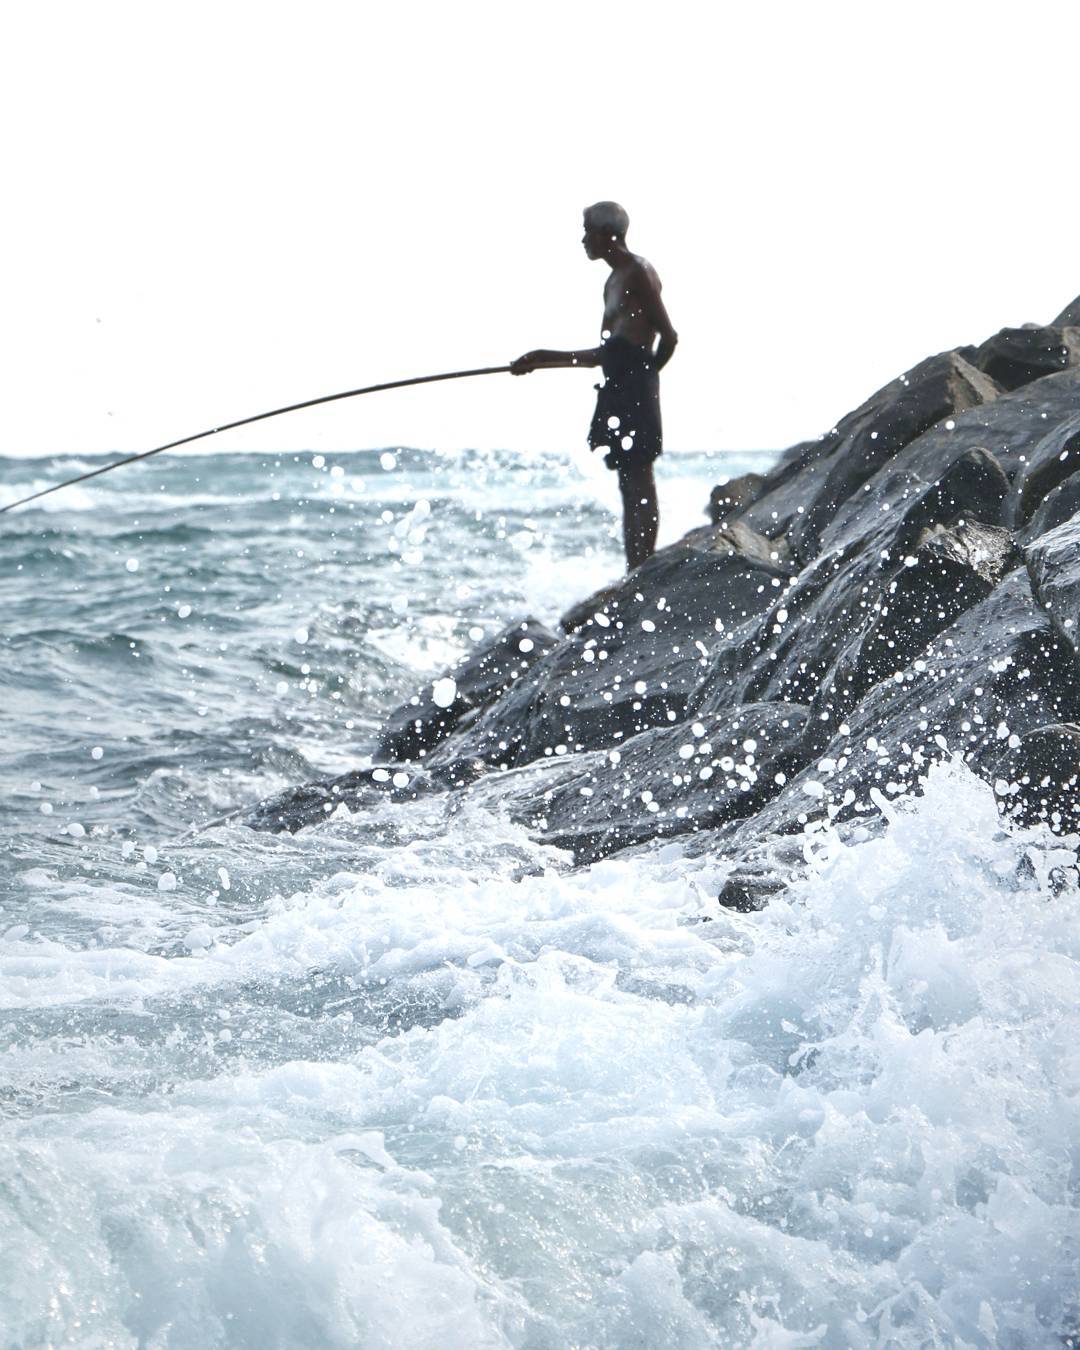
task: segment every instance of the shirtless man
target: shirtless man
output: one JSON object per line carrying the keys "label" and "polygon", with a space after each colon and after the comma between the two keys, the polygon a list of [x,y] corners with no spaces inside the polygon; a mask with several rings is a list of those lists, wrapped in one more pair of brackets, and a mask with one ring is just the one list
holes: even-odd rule
{"label": "shirtless man", "polygon": [[605,261],[612,270],[604,289],[604,313],[601,346],[577,351],[533,350],[518,358],[509,369],[518,376],[542,367],[601,366],[604,375],[589,433],[590,448],[606,448],[605,463],[617,473],[623,504],[623,534],[628,567],[631,571],[654,553],[659,520],[653,464],[662,449],[658,372],[672,356],[678,340],[663,303],[659,278],[647,260],[628,251],[625,238],[629,222],[627,212],[617,203],[604,200],[585,209],[583,244],[588,259]]}

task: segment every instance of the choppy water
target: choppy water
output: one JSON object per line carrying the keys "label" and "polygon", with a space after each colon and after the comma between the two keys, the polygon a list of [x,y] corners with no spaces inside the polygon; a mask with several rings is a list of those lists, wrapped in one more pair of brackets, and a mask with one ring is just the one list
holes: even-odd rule
{"label": "choppy water", "polygon": [[[760,915],[729,915],[714,905],[725,867],[676,843],[579,870],[476,801],[389,805],[280,839],[209,821],[291,783],[361,763],[382,712],[479,638],[526,612],[547,620],[618,571],[611,479],[568,458],[402,453],[329,456],[179,455],[132,468],[0,520],[3,718],[0,775],[0,1345],[7,1347],[462,1347],[1051,1347],[1080,1322],[1080,914],[1075,890],[1050,884],[1061,843],[999,827],[990,791],[954,765],[937,769],[922,800],[900,805],[888,836],[851,847],[819,838],[808,878]],[[667,537],[695,523],[721,460],[671,454],[662,463]],[[0,501],[80,470],[80,461],[0,461]]]}

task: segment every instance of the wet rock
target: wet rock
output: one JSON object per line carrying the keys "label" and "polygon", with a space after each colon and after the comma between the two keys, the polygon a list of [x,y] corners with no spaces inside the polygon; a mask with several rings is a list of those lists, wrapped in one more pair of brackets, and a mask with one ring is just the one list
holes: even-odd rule
{"label": "wet rock", "polygon": [[845,433],[829,459],[827,470],[804,500],[803,509],[792,521],[787,536],[795,556],[805,559],[816,554],[822,531],[843,505],[898,452],[936,424],[959,413],[994,401],[1000,392],[996,383],[952,351],[930,358],[879,392]]}
{"label": "wet rock", "polygon": [[738,869],[725,880],[717,898],[720,905],[740,913],[749,913],[763,910],[772,898],[786,889],[787,881],[772,873]]}
{"label": "wet rock", "polygon": [[980,465],[985,482],[985,499],[977,518],[986,523],[1012,525],[1009,484],[1055,427],[1075,412],[1080,395],[1080,368],[1046,378],[983,406],[948,419],[903,448],[843,506],[822,534],[820,550],[829,551],[864,536],[885,513],[905,507],[935,484],[952,489],[961,459],[971,468]]}
{"label": "wet rock", "polygon": [[[544,656],[558,645],[559,637],[533,618],[507,627],[482,649],[468,655],[392,714],[383,728],[377,757],[395,761],[412,761],[429,752],[464,721],[488,706],[507,691]],[[442,694],[444,702],[449,689],[446,680],[453,680],[453,693],[447,707],[435,699],[436,692]]]}
{"label": "wet rock", "polygon": [[1032,542],[1080,512],[1080,472],[1075,472],[1050,491],[1035,510],[1031,517],[1018,532],[1018,537],[1023,544]]}
{"label": "wet rock", "polygon": [[1080,467],[1080,410],[1056,419],[1043,436],[1030,447],[1014,476],[1007,512],[1008,519],[1017,527],[1024,527],[1055,488],[1067,481]]}
{"label": "wet rock", "polygon": [[1056,832],[1074,834],[1080,831],[1080,727],[1073,722],[1043,726],[1018,737],[999,767],[998,793],[1007,803],[1007,813],[1027,825],[1046,823]]}
{"label": "wet rock", "polygon": [[[804,704],[815,703],[824,684],[844,689],[834,702],[848,706],[878,679],[901,666],[965,608],[980,601],[1005,572],[1013,548],[1007,533],[993,526],[975,524],[980,516],[1000,516],[1007,483],[1001,469],[985,451],[962,455],[937,482],[925,483],[908,497],[898,497],[895,510],[869,510],[861,521],[867,532],[852,531],[840,547],[815,559],[779,597],[763,619],[743,626],[713,660],[689,703],[690,712],[696,716],[749,700],[782,700]],[[945,531],[942,522],[963,520]]]}
{"label": "wet rock", "polygon": [[814,554],[821,531],[838,507],[896,452],[931,427],[957,413],[993,401],[999,392],[995,383],[964,359],[975,349],[966,348],[933,356],[883,387],[822,438],[790,448],[768,474],[749,506],[734,511],[734,518],[741,519],[770,538],[786,533],[796,556],[805,561]]}
{"label": "wet rock", "polygon": [[294,833],[300,829],[326,820],[342,806],[351,812],[386,800],[401,802],[468,786],[485,772],[486,766],[476,762],[459,761],[430,771],[403,764],[379,765],[292,788],[260,803],[246,815],[245,823],[255,830]]}
{"label": "wet rock", "polygon": [[745,527],[705,527],[648,559],[616,588],[585,604],[592,615],[513,684],[507,692],[436,751],[438,757],[478,758],[500,767],[513,767],[539,758],[615,746],[643,730],[680,721],[719,634],[766,608],[788,576],[785,569],[770,556],[775,550]]}
{"label": "wet rock", "polygon": [[875,685],[836,728],[825,749],[764,808],[755,823],[759,829],[775,832],[798,830],[811,818],[843,819],[880,810],[880,802],[912,789],[933,761],[955,754],[990,781],[996,781],[1013,736],[1024,737],[1045,724],[1076,720],[1080,707],[1075,655],[1058,633],[1033,595],[1026,570],[1018,567],[980,604],[966,611],[903,670]]}
{"label": "wet rock", "polygon": [[717,525],[744,510],[760,496],[767,482],[766,475],[750,472],[714,486],[711,492],[707,512],[712,523]]}
{"label": "wet rock", "polygon": [[1080,513],[1029,544],[1025,551],[1025,557],[1036,597],[1041,606],[1049,613],[1058,631],[1076,654],[1080,657]]}
{"label": "wet rock", "polygon": [[591,861],[633,844],[714,827],[727,819],[747,815],[779,790],[786,776],[802,766],[797,754],[807,710],[779,704],[750,704],[698,722],[652,729],[627,740],[620,749],[580,755],[568,762],[555,780],[549,777],[513,800],[513,815],[542,833],[545,842],[574,851],[576,861]]}
{"label": "wet rock", "polygon": [[1058,328],[1074,326],[1080,326],[1080,297],[1076,297],[1051,323],[1051,327]]}
{"label": "wet rock", "polygon": [[1004,328],[977,348],[971,358],[972,363],[991,377],[1005,390],[1012,390],[1076,364],[1080,356],[1080,329],[1069,326],[1042,327],[1031,325],[1017,328]]}

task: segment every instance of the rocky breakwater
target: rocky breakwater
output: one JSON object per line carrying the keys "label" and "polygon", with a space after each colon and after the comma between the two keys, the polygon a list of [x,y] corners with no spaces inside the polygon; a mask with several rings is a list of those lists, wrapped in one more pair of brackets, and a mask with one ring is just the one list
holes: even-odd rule
{"label": "rocky breakwater", "polygon": [[687,834],[734,862],[729,901],[755,905],[779,884],[777,859],[800,857],[805,837],[829,823],[840,831],[882,827],[891,799],[914,789],[933,761],[956,755],[993,783],[1003,811],[1067,832],[1080,825],[1080,329],[1071,324],[1079,302],[1048,326],[1006,329],[983,343],[932,356],[881,389],[824,436],[786,451],[769,472],[719,485],[708,504],[711,521],[564,615],[558,634],[527,618],[417,693],[388,720],[371,768],[263,803],[252,825],[296,829],[341,804],[354,808],[382,793],[471,792],[494,798],[544,838],[586,861],[664,837]]}

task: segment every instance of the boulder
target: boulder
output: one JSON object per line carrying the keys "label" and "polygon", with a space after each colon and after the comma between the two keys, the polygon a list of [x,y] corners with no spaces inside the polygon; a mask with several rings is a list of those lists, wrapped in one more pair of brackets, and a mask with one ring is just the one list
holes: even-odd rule
{"label": "boulder", "polygon": [[695,832],[747,814],[777,792],[786,775],[801,767],[798,750],[807,710],[776,703],[750,704],[692,723],[655,728],[626,740],[620,749],[576,756],[566,763],[557,779],[548,778],[511,801],[512,814],[543,834],[544,841],[573,851],[577,861],[590,861],[649,839]]}
{"label": "boulder", "polygon": [[1080,326],[1080,297],[1076,297],[1052,322],[1052,327],[1058,328],[1074,326]]}
{"label": "boulder", "polygon": [[994,382],[976,369],[964,358],[975,349],[966,348],[929,358],[879,390],[818,441],[803,442],[787,451],[756,491],[749,505],[733,509],[733,518],[742,519],[769,538],[788,533],[794,553],[804,561],[813,556],[821,529],[837,508],[890,457],[917,436],[952,414],[992,401],[999,392]]}
{"label": "boulder", "polygon": [[[819,556],[779,595],[765,617],[742,627],[716,656],[690,699],[689,712],[698,716],[748,700],[782,700],[804,704],[814,703],[824,683],[837,687],[836,701],[846,707],[882,675],[901,666],[964,608],[980,601],[1005,570],[1012,546],[1006,533],[992,526],[975,525],[980,517],[999,518],[1007,483],[1000,468],[986,452],[973,452],[956,460],[938,482],[926,483],[894,510],[867,512],[863,534],[853,532],[836,550]],[[964,520],[943,532],[943,523]]]}
{"label": "boulder", "polygon": [[1008,803],[1007,812],[1024,824],[1047,824],[1056,832],[1074,834],[1080,831],[1080,727],[1072,722],[1039,727],[1017,739],[1000,767],[998,790]]}
{"label": "boulder", "polygon": [[1080,513],[1027,545],[1024,554],[1035,595],[1039,603],[1049,614],[1058,631],[1076,655],[1080,655]]}
{"label": "boulder", "polygon": [[1080,473],[1074,473],[1049,492],[1030,518],[1016,534],[1022,544],[1031,543],[1080,512]]}
{"label": "boulder", "polygon": [[[496,700],[560,642],[558,636],[534,619],[528,619],[505,628],[485,647],[468,655],[445,672],[438,682],[428,685],[389,717],[382,731],[378,749],[378,758],[407,762],[424,756],[463,722]],[[435,700],[435,689],[444,694],[447,679],[453,681],[453,695],[448,707]]]}
{"label": "boulder", "polygon": [[615,588],[583,605],[591,614],[508,690],[436,751],[439,759],[476,758],[501,767],[513,767],[542,757],[612,747],[643,730],[680,721],[720,633],[766,608],[788,577],[768,543],[742,525],[704,528],[654,555]]}
{"label": "boulder", "polygon": [[[941,479],[952,476],[955,462],[977,450],[1000,467],[992,472],[997,483],[1011,481],[1057,424],[1074,413],[1080,398],[1080,368],[1049,377],[947,420],[904,447],[852,497],[847,500],[822,534],[820,548],[827,551],[865,534],[874,519],[905,504]],[[1014,524],[1007,500],[998,505],[995,517],[978,516],[987,523]],[[993,494],[997,488],[987,483],[987,492]]]}
{"label": "boulder", "polygon": [[300,829],[327,819],[342,805],[350,811],[373,806],[384,800],[400,802],[468,786],[484,772],[485,765],[460,761],[431,771],[404,764],[377,765],[328,779],[318,780],[285,791],[261,802],[246,815],[245,823],[255,830],[294,833]]}
{"label": "boulder", "polygon": [[717,525],[744,510],[755,501],[764,489],[767,480],[765,475],[751,472],[714,486],[711,492],[707,512],[713,525]]}
{"label": "boulder", "polygon": [[822,531],[842,506],[899,451],[940,422],[962,412],[994,401],[1000,392],[996,383],[952,351],[927,359],[877,395],[873,405],[854,421],[828,461],[828,468],[805,498],[802,510],[791,523],[787,538],[796,557],[810,559],[817,551]]}
{"label": "boulder", "polygon": [[1029,326],[1003,329],[980,345],[971,357],[972,363],[988,375],[1005,390],[1012,390],[1075,365],[1080,357],[1080,328],[1054,325],[1049,327]]}
{"label": "boulder", "polygon": [[1028,449],[1014,476],[1006,516],[1016,528],[1023,528],[1053,491],[1080,469],[1080,410],[1056,419],[1046,432]]}
{"label": "boulder", "polygon": [[821,753],[764,808],[754,822],[757,832],[784,832],[801,829],[811,818],[844,819],[880,810],[880,801],[914,787],[931,762],[954,753],[992,782],[999,780],[1009,752],[1033,731],[1048,724],[1075,721],[1080,710],[1080,694],[1075,653],[1061,638],[1033,594],[1025,568],[1017,568],[981,603],[965,612],[904,669],[878,683],[852,710]]}

